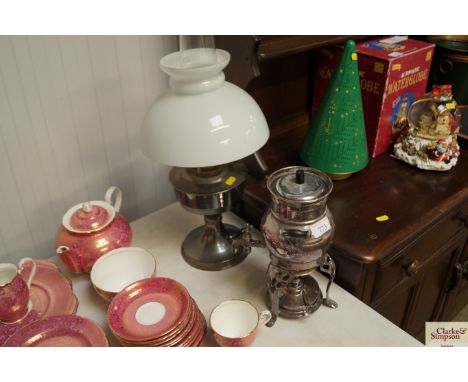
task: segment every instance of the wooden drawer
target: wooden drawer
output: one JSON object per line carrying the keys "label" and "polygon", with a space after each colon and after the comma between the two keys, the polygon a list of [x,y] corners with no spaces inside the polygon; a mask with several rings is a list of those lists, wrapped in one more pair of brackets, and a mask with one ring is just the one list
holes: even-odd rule
{"label": "wooden drawer", "polygon": [[372,302],[376,302],[388,293],[398,285],[405,282],[418,275],[419,271],[423,268],[435,253],[455,235],[462,230],[466,229],[463,218],[468,212],[468,204],[464,204],[425,232],[387,261],[384,259],[378,268],[377,273],[376,280],[373,292]]}
{"label": "wooden drawer", "polygon": [[450,277],[450,271],[455,263],[459,260],[466,242],[467,230],[459,230],[457,234],[441,247],[426,261],[417,274],[403,280],[387,294],[371,306],[377,311],[407,332],[422,341],[424,340],[424,330],[426,321],[440,321],[440,312],[447,294],[446,292]]}
{"label": "wooden drawer", "polygon": [[447,295],[444,308],[440,320],[443,321],[451,321],[468,303],[468,241],[464,247],[463,254],[455,265],[451,277],[447,290]]}

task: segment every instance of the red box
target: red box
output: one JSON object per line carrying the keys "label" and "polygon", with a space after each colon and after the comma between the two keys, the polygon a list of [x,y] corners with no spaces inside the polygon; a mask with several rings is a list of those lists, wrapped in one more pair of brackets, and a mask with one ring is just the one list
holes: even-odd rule
{"label": "red box", "polygon": [[[413,101],[425,94],[434,47],[435,45],[401,36],[395,36],[370,40],[357,44],[358,63],[369,155],[375,157],[387,151],[402,128],[402,117],[406,117],[406,112]],[[330,49],[321,49],[318,54],[314,81],[312,105],[312,116],[317,111],[322,97],[331,78],[334,69],[340,58],[342,47],[337,46]]]}

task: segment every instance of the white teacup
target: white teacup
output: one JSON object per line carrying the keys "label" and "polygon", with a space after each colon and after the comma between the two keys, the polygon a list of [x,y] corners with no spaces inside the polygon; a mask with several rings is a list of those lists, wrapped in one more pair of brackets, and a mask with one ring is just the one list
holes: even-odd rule
{"label": "white teacup", "polygon": [[231,347],[236,346],[250,346],[254,341],[257,335],[259,327],[264,325],[270,321],[272,316],[270,310],[265,310],[259,313],[255,307],[247,301],[239,300],[228,300],[221,303],[213,309],[210,318],[210,323],[211,331],[217,343],[221,346]]}

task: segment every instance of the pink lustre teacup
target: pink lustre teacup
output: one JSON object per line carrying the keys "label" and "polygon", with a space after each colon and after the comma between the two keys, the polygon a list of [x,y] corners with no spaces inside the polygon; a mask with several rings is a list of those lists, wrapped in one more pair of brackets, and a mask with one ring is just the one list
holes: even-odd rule
{"label": "pink lustre teacup", "polygon": [[266,310],[259,313],[255,307],[247,301],[239,300],[228,300],[221,303],[213,309],[210,318],[210,325],[213,336],[217,343],[221,346],[229,347],[250,346],[254,341],[257,335],[260,326],[263,326],[271,320],[271,312]]}
{"label": "pink lustre teacup", "polygon": [[[28,314],[32,307],[29,297],[29,289],[36,270],[36,265],[33,259],[29,258],[25,258],[19,261],[18,268],[16,265],[7,263],[0,264],[0,322],[7,323],[12,323],[20,320]],[[23,269],[23,265],[27,262],[31,262],[32,266],[29,277],[26,283],[20,275]]]}
{"label": "pink lustre teacup", "polygon": [[137,281],[156,276],[157,266],[157,262],[154,256],[146,250],[136,247],[122,247],[113,250],[99,258],[93,265],[90,275],[91,282],[95,290],[105,301],[110,302],[114,296],[128,286]]}

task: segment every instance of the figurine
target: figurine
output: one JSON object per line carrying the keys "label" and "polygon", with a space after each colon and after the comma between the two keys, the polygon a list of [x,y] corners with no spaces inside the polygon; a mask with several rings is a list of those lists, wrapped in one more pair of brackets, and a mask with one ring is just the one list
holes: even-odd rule
{"label": "figurine", "polygon": [[395,157],[421,169],[443,171],[449,170],[456,165],[460,153],[457,141],[461,115],[457,103],[453,98],[451,85],[434,85],[431,93],[413,103],[408,112],[408,120],[409,126],[403,130],[394,147],[394,153]]}

